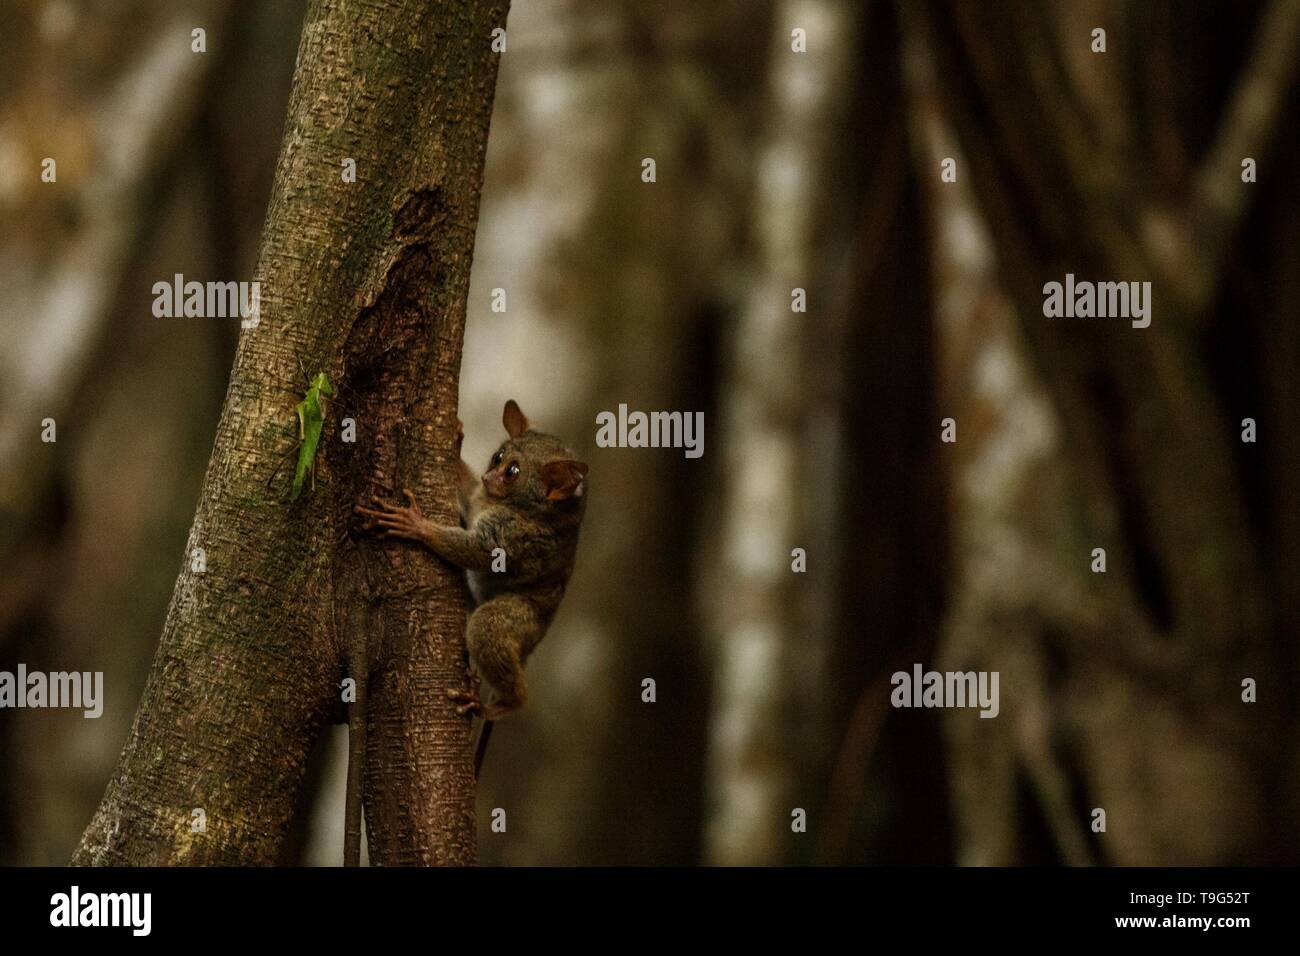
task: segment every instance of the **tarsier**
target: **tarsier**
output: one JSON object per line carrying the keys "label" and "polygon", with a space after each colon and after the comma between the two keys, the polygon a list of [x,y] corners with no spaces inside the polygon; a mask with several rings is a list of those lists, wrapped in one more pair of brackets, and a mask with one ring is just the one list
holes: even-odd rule
{"label": "tarsier", "polygon": [[[587,467],[556,437],[532,429],[513,399],[504,406],[503,423],[509,437],[494,454],[481,481],[462,459],[459,463],[460,527],[444,526],[423,517],[410,491],[404,491],[406,506],[377,499],[355,510],[366,519],[363,527],[381,536],[413,540],[467,571],[470,588],[477,605],[468,620],[466,641],[472,676],[470,687],[446,689],[461,715],[473,713],[490,722],[522,707],[527,699],[523,664],[549,629],[573,569],[580,525],[585,511]],[[464,430],[457,437],[458,456]]]}

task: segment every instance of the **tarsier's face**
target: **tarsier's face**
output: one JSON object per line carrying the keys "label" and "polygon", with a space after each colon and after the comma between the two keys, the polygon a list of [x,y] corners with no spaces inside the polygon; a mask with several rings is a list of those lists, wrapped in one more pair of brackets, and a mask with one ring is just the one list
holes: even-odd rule
{"label": "tarsier's face", "polygon": [[583,496],[588,466],[573,458],[573,454],[555,437],[530,429],[527,420],[516,404],[510,400],[503,411],[503,424],[510,436],[492,457],[482,480],[488,497],[517,505],[538,508],[562,507],[569,512],[571,503]]}
{"label": "tarsier's face", "polygon": [[501,499],[517,496],[520,492],[527,489],[528,479],[524,473],[526,462],[522,461],[522,457],[513,446],[514,442],[508,441],[501,446],[490,460],[488,469],[482,477],[485,490],[490,497]]}
{"label": "tarsier's face", "polygon": [[573,460],[572,454],[554,437],[537,432],[528,431],[503,443],[492,457],[482,478],[485,490],[490,497],[499,500],[539,505],[550,502],[561,502],[581,495],[587,465]]}

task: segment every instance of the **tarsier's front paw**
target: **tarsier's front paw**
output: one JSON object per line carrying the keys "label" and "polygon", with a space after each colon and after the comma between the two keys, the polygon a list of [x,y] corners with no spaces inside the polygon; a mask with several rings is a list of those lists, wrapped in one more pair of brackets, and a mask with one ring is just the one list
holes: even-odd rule
{"label": "tarsier's front paw", "polygon": [[458,457],[462,455],[461,454],[464,438],[464,426],[462,421],[458,419],[457,422],[457,430],[455,442],[455,450]]}

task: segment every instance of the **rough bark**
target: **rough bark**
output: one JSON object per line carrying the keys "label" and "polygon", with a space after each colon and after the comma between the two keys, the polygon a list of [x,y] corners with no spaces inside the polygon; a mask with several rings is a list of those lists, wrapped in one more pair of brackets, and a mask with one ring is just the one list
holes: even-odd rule
{"label": "rough bark", "polygon": [[[461,574],[414,547],[359,538],[350,515],[356,498],[410,488],[433,518],[455,521],[453,436],[463,324],[486,140],[498,62],[489,45],[491,30],[505,23],[508,0],[356,5],[320,0],[309,5],[256,278],[261,282],[261,322],[241,337],[212,457],[159,647],[134,727],[103,801],[73,860],[97,864],[255,864],[275,861],[316,736],[337,713],[349,639],[363,628],[370,648],[366,806],[371,860],[380,863],[470,863],[476,858],[469,720],[457,717],[442,691],[464,683],[465,592]],[[283,502],[298,434],[293,409],[304,387],[303,371],[326,371],[339,386],[318,455],[315,489],[292,506]],[[356,420],[356,443],[339,440],[341,416]],[[358,181],[346,184],[340,174],[344,158],[356,159]],[[191,810],[206,811],[207,832],[192,832]],[[205,549],[207,571],[191,572],[189,555]]]}

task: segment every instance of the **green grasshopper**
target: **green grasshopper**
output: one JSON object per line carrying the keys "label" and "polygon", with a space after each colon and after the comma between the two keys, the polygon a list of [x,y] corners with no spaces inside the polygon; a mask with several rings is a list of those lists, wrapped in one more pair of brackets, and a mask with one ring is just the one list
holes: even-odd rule
{"label": "green grasshopper", "polygon": [[315,458],[323,426],[325,397],[335,394],[325,372],[320,372],[312,379],[303,399],[296,407],[300,428],[300,443],[298,451],[298,460],[289,500],[294,502],[299,498],[305,480],[310,474],[312,487],[314,491]]}

